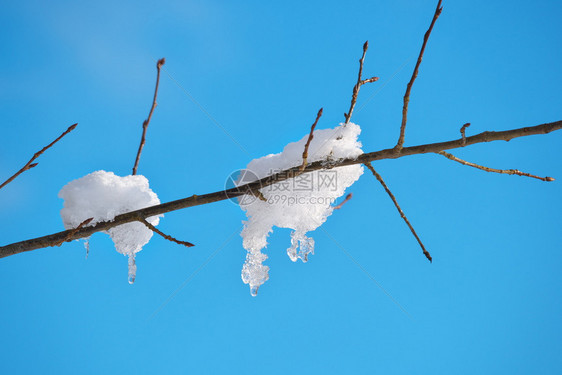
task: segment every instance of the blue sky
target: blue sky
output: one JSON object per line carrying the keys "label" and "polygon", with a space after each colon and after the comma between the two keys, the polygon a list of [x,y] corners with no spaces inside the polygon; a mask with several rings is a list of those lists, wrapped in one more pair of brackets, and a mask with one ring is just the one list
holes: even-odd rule
{"label": "blue sky", "polygon": [[[306,265],[288,260],[289,230],[275,230],[267,250],[270,279],[253,299],[239,277],[245,254],[239,234],[245,213],[229,201],[168,213],[158,228],[198,246],[188,249],[155,237],[137,257],[138,273],[135,285],[127,284],[127,259],[116,252],[106,234],[93,235],[88,260],[80,242],[0,259],[0,310],[0,373],[125,373],[294,373],[491,374],[558,373],[562,366],[561,187],[561,132],[498,143],[477,145],[455,152],[460,157],[496,168],[514,168],[559,179],[552,183],[473,170],[432,154],[375,162],[435,260],[429,264],[377,181],[366,173],[350,190],[355,197],[314,233],[316,253]],[[318,128],[337,126],[348,107],[363,42],[370,40],[364,75],[381,77],[379,82],[362,88],[353,121],[361,125],[365,152],[394,146],[398,135],[402,96],[434,7],[435,1],[279,2],[174,1],[21,2],[0,4],[2,58],[0,62],[0,181],[14,173],[36,152],[76,121],[79,127],[37,160],[40,164],[0,191],[0,243],[6,244],[63,230],[58,192],[67,182],[102,168],[123,176],[130,173],[154,86],[156,59],[166,57],[158,101],[139,169],[163,202],[222,189],[228,175],[255,158],[277,151],[306,134],[319,107],[325,108]],[[514,128],[560,120],[561,4],[554,1],[523,2],[445,1],[412,92],[406,146],[456,138],[461,124],[472,122],[467,134]]]}

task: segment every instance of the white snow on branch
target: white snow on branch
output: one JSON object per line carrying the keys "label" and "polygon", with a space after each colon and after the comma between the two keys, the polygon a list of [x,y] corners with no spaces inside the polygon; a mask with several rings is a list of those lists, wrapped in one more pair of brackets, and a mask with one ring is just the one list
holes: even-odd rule
{"label": "white snow on branch", "polygon": [[[292,262],[301,259],[305,263],[309,255],[314,253],[314,239],[306,236],[307,232],[314,230],[324,223],[333,211],[332,204],[337,198],[342,196],[347,188],[357,181],[363,172],[363,167],[359,165],[334,168],[329,168],[330,164],[342,158],[355,158],[362,154],[361,144],[357,139],[361,131],[359,126],[353,123],[341,124],[334,129],[316,130],[308,151],[308,162],[325,161],[327,169],[302,174],[260,189],[266,201],[261,200],[254,196],[246,195],[239,198],[239,204],[246,212],[248,220],[244,222],[244,228],[241,234],[243,238],[243,246],[248,252],[242,271],[243,282],[249,284],[252,296],[257,295],[258,288],[269,279],[269,267],[262,264],[268,258],[261,250],[267,246],[267,238],[274,226],[293,229],[291,236],[291,246],[286,250]],[[239,186],[302,164],[302,154],[309,135],[305,135],[300,141],[288,144],[281,153],[268,155],[251,161],[235,183]]]}
{"label": "white snow on branch", "polygon": [[[116,215],[155,205],[160,204],[158,197],[149,187],[148,179],[141,175],[132,175],[123,177],[117,176],[113,173],[100,170],[68,183],[59,191],[59,197],[65,200],[61,214],[65,228],[70,229],[74,228],[88,218],[94,218],[88,225],[94,225],[99,222],[106,221],[112,221]],[[133,284],[136,274],[135,254],[140,251],[144,245],[148,243],[154,233],[142,223],[134,222],[117,226],[107,231],[113,241],[118,252],[129,257],[129,282]],[[147,218],[148,222],[155,226],[159,223],[160,215]]]}

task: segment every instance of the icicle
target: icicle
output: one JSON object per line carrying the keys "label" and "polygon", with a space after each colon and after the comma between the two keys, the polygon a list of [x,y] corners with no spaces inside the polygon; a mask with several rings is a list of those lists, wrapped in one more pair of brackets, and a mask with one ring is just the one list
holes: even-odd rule
{"label": "icicle", "polygon": [[268,273],[269,267],[262,264],[267,259],[267,255],[263,254],[259,249],[255,251],[249,251],[246,257],[246,261],[242,269],[241,275],[242,279],[245,284],[249,284],[250,288],[251,295],[255,297],[257,294],[259,287],[268,280],[269,276]]}
{"label": "icicle", "polygon": [[85,258],[87,259],[89,254],[89,237],[87,237],[84,242],[84,246],[86,250],[86,254]]}
{"label": "icicle", "polygon": [[291,234],[291,247],[287,249],[287,253],[291,260],[295,263],[300,258],[305,264],[308,260],[308,254],[314,254],[314,239],[306,236],[305,232],[299,231],[293,231]]}
{"label": "icicle", "polygon": [[135,253],[131,253],[127,255],[129,256],[128,263],[128,280],[129,284],[133,284],[135,282],[137,266],[136,268]]}
{"label": "icicle", "polygon": [[259,285],[257,286],[250,286],[250,292],[253,297],[256,297],[258,293]]}

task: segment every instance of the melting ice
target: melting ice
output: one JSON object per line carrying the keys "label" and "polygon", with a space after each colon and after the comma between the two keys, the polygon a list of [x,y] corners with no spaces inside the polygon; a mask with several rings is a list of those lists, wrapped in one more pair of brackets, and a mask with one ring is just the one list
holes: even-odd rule
{"label": "melting ice", "polygon": [[[88,218],[95,218],[87,225],[94,225],[99,222],[113,220],[117,215],[154,205],[160,204],[158,197],[149,187],[148,179],[141,175],[132,175],[123,177],[117,176],[113,173],[100,170],[68,183],[59,191],[59,197],[65,200],[61,214],[65,228],[70,229],[74,228]],[[148,243],[154,233],[141,223],[134,222],[125,224],[112,228],[107,231],[113,241],[118,252],[128,257],[129,273],[128,277],[130,284],[134,282],[136,275],[136,269],[135,254],[140,251],[144,245]],[[156,226],[160,220],[158,215],[147,219],[151,224]]]}
{"label": "melting ice", "polygon": [[[286,251],[292,262],[300,259],[304,262],[308,261],[309,254],[314,254],[314,239],[305,234],[314,230],[324,223],[333,210],[332,203],[344,194],[345,189],[357,181],[363,172],[362,165],[353,165],[306,173],[290,179],[262,188],[261,191],[266,200],[241,198],[239,202],[248,219],[241,234],[243,238],[243,246],[247,251],[246,260],[242,270],[242,281],[249,285],[252,296],[257,295],[258,288],[269,279],[269,267],[262,264],[268,258],[262,251],[267,245],[267,238],[274,226],[293,229],[291,236],[291,245]],[[308,152],[308,162],[322,161],[331,164],[342,158],[355,158],[362,154],[361,144],[357,139],[361,130],[357,124],[349,123],[340,125],[333,129],[316,130]],[[302,155],[308,134],[299,141],[286,145],[281,153],[268,155],[251,161],[245,169],[251,172],[240,176],[255,176],[259,179],[302,164]],[[239,186],[253,181],[242,178],[236,183]]]}

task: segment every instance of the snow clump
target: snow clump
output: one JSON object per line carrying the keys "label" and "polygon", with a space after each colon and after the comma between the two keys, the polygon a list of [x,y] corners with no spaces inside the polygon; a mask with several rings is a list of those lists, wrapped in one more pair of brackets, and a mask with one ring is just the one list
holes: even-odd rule
{"label": "snow clump", "polygon": [[[358,125],[351,123],[341,124],[333,129],[316,130],[308,151],[308,162],[325,161],[327,169],[305,173],[260,189],[266,201],[261,200],[253,196],[246,195],[239,198],[239,204],[246,212],[248,220],[244,222],[244,228],[241,234],[243,238],[243,247],[248,251],[242,271],[243,282],[249,285],[252,296],[257,295],[258,288],[269,279],[269,267],[262,264],[268,258],[261,250],[267,246],[267,237],[273,230],[273,226],[293,229],[291,236],[291,246],[286,250],[292,262],[301,259],[305,263],[309,255],[314,253],[314,239],[307,236],[307,232],[314,230],[326,221],[333,211],[332,203],[344,194],[345,189],[352,185],[364,173],[361,164],[329,169],[330,164],[344,158],[356,158],[363,153],[361,149],[362,145],[357,139],[361,131]],[[309,135],[305,135],[300,141],[286,145],[281,153],[268,155],[251,161],[246,168],[247,173],[242,173],[235,185],[240,186],[302,164],[302,155]]]}
{"label": "snow clump", "polygon": [[[117,215],[155,205],[160,204],[158,197],[149,187],[148,179],[141,175],[131,175],[123,177],[117,176],[113,173],[100,170],[70,182],[61,189],[58,196],[64,200],[61,216],[66,230],[75,228],[86,219],[94,218],[88,225],[92,226],[99,222],[112,221]],[[140,251],[144,245],[148,243],[154,233],[143,224],[138,222],[132,222],[112,228],[107,231],[113,241],[118,252],[129,257],[129,283],[133,283],[136,276],[135,254]],[[160,215],[147,218],[148,222],[155,226],[159,223]]]}

